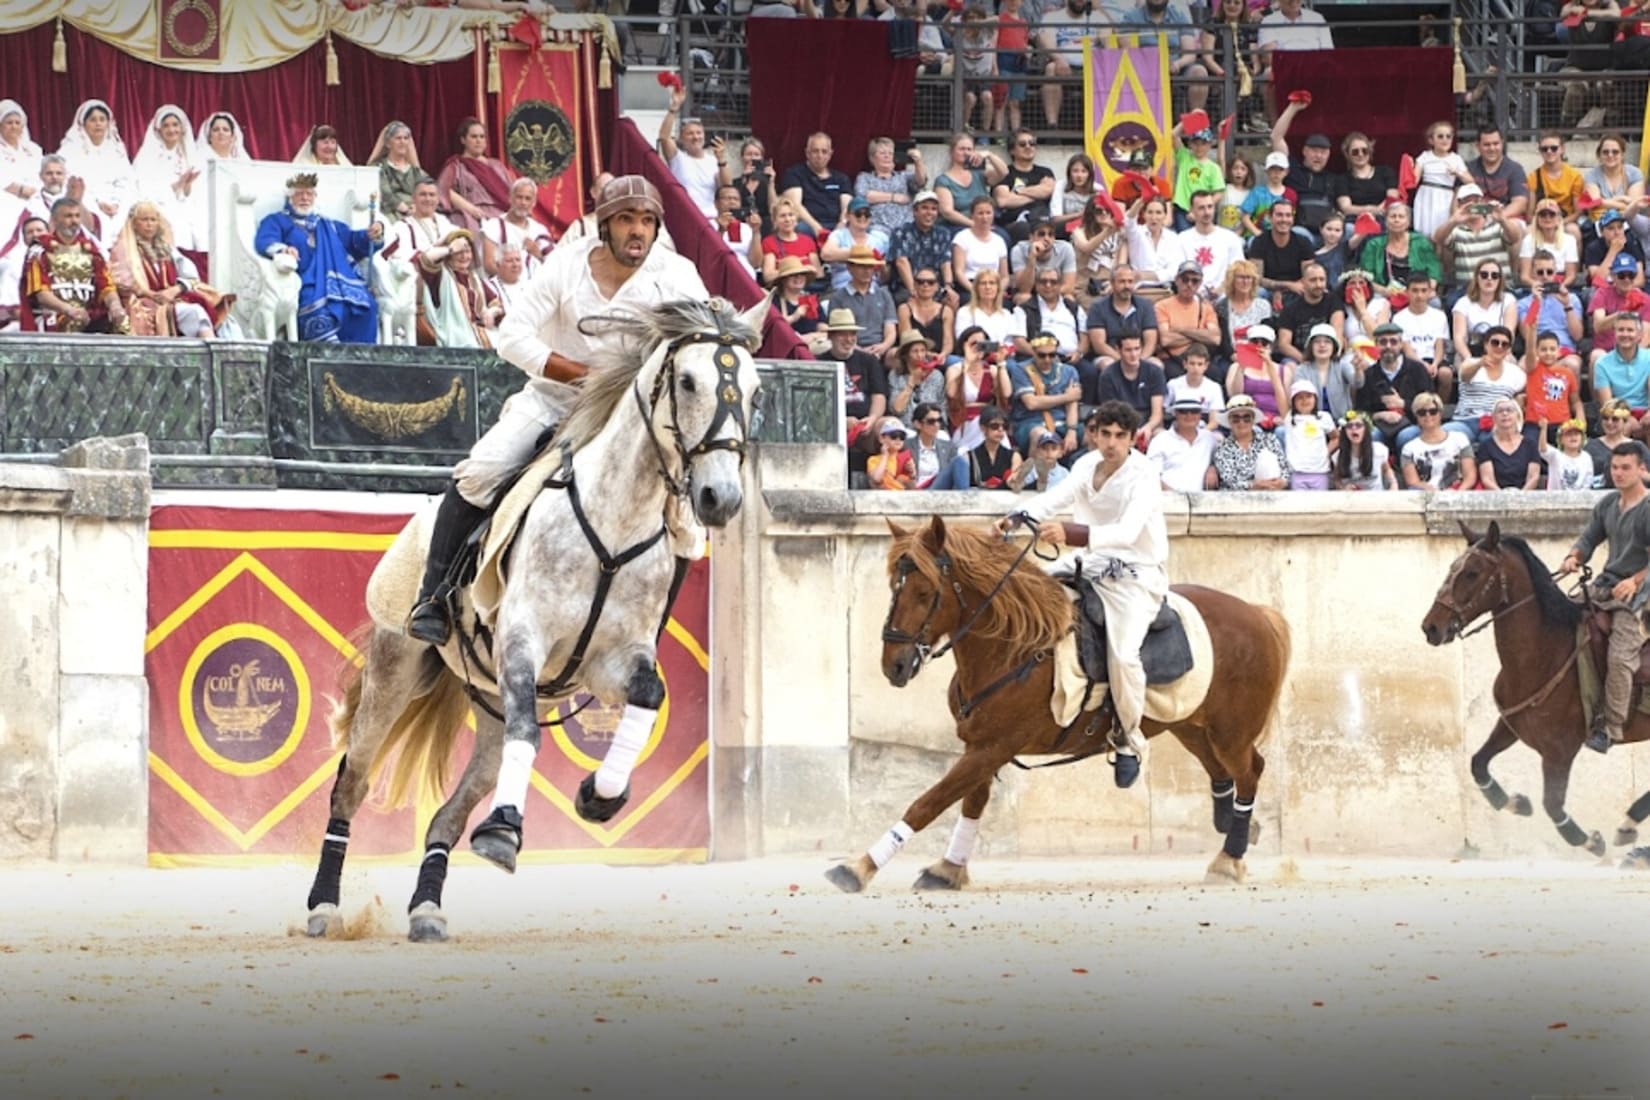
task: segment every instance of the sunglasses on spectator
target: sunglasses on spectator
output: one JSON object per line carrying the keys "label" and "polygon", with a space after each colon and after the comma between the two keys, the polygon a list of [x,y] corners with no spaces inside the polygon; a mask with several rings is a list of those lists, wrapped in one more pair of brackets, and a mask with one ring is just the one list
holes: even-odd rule
{"label": "sunglasses on spectator", "polygon": [[1536,279],[1552,279],[1557,273],[1549,268],[1545,270],[1536,270],[1532,273]]}
{"label": "sunglasses on spectator", "polygon": [[983,430],[988,432],[993,431],[1001,431],[1006,429],[1006,424],[1001,421],[995,421],[983,425]]}
{"label": "sunglasses on spectator", "polygon": [[1511,342],[1504,338],[1497,338],[1486,341],[1486,347],[1493,348],[1506,348],[1511,346]]}
{"label": "sunglasses on spectator", "polygon": [[1538,147],[1540,152],[1547,153],[1560,151],[1562,146],[1558,144],[1543,144]]}
{"label": "sunglasses on spectator", "polygon": [[1253,338],[1248,340],[1249,343],[1258,347],[1269,347],[1273,345],[1273,341],[1265,338]]}
{"label": "sunglasses on spectator", "polygon": [[1253,421],[1255,418],[1255,414],[1251,412],[1232,412],[1228,414],[1228,421],[1232,423]]}
{"label": "sunglasses on spectator", "polygon": [[1020,139],[1016,141],[1016,145],[1022,147],[1037,147],[1038,142],[1034,139]]}
{"label": "sunglasses on spectator", "polygon": [[1633,279],[1636,273],[1631,271],[1619,271],[1614,273],[1614,277],[1618,279]]}
{"label": "sunglasses on spectator", "polygon": [[1416,416],[1432,416],[1441,415],[1441,408],[1433,406],[1417,406],[1414,410]]}
{"label": "sunglasses on spectator", "polygon": [[868,218],[872,215],[870,210],[857,210],[851,212],[851,216],[856,217],[864,217]]}
{"label": "sunglasses on spectator", "polygon": [[1391,336],[1379,338],[1377,342],[1380,346],[1389,347],[1393,347],[1400,346],[1403,341],[1403,337]]}
{"label": "sunglasses on spectator", "polygon": [[1559,214],[1559,210],[1549,209],[1542,209],[1537,212],[1538,217],[1557,217]]}
{"label": "sunglasses on spectator", "polygon": [[1615,413],[1605,415],[1603,419],[1609,421],[1628,422],[1633,419],[1630,413]]}
{"label": "sunglasses on spectator", "polygon": [[1188,273],[1177,277],[1177,281],[1183,282],[1198,283],[1202,282],[1202,276],[1194,274]]}
{"label": "sunglasses on spectator", "polygon": [[941,417],[937,416],[927,416],[918,420],[917,423],[922,424],[940,424],[943,422]]}
{"label": "sunglasses on spectator", "polygon": [[1038,351],[1034,353],[1034,357],[1039,360],[1048,360],[1057,358],[1058,354],[1054,351]]}
{"label": "sunglasses on spectator", "polygon": [[914,281],[916,285],[937,285],[938,279],[931,277],[917,277]]}
{"label": "sunglasses on spectator", "polygon": [[1369,154],[1371,150],[1367,147],[1355,147],[1347,149],[1347,154],[1352,156]]}
{"label": "sunglasses on spectator", "polygon": [[1498,271],[1482,271],[1477,274],[1478,279],[1489,280],[1497,280],[1501,278],[1501,273]]}

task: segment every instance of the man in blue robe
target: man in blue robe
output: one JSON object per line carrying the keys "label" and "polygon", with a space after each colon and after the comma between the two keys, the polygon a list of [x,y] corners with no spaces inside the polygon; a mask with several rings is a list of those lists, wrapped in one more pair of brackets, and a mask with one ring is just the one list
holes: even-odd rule
{"label": "man in blue robe", "polygon": [[314,210],[318,179],[314,173],[299,173],[286,180],[287,202],[285,209],[262,218],[253,243],[258,255],[271,258],[283,252],[295,258],[302,281],[298,314],[299,338],[305,341],[375,343],[377,336],[377,303],[355,265],[371,256],[383,237],[383,223],[376,221],[365,230],[353,230],[345,223],[318,215]]}

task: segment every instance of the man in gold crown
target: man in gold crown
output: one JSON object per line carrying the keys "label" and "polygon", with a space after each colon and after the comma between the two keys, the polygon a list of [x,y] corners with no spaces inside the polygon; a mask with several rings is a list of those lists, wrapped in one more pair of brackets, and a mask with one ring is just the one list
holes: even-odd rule
{"label": "man in gold crown", "polygon": [[59,199],[52,208],[51,235],[30,249],[24,272],[22,298],[33,310],[24,309],[20,321],[21,328],[54,333],[127,331],[127,318],[117,290],[100,250],[81,228],[83,209],[79,200],[67,197]]}
{"label": "man in gold crown", "polygon": [[283,254],[294,259],[302,281],[298,313],[299,337],[306,341],[375,343],[377,334],[377,303],[355,265],[371,256],[384,237],[384,225],[376,220],[366,230],[353,230],[345,223],[316,214],[317,174],[303,171],[286,180],[287,202],[284,209],[261,219],[253,245],[259,255],[272,259]]}

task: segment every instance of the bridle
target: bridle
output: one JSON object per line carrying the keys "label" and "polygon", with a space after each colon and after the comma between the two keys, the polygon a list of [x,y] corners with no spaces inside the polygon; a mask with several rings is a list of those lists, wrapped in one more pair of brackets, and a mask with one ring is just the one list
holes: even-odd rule
{"label": "bridle", "polygon": [[[689,464],[693,458],[719,450],[731,451],[737,455],[741,468],[745,458],[748,427],[743,406],[743,392],[738,379],[740,360],[733,348],[743,346],[743,341],[731,334],[692,333],[673,342],[656,377],[649,397],[643,398],[640,377],[636,380],[633,391],[659,462],[659,474],[672,494],[679,497],[688,496],[686,481]],[[716,406],[710,423],[697,444],[688,447],[679,419],[677,355],[683,348],[704,343],[719,345],[713,360],[718,374],[715,384]],[[653,429],[653,414],[668,391],[671,435],[676,455],[681,464],[681,479],[670,473],[668,455]],[[719,437],[718,433],[730,418],[738,428],[738,433]]]}
{"label": "bridle", "polygon": [[[1456,638],[1464,639],[1489,627],[1499,618],[1535,598],[1534,593],[1509,604],[1510,590],[1504,567],[1498,555],[1475,544],[1469,548],[1454,564],[1435,602],[1451,613],[1450,625]],[[1454,594],[1456,582],[1465,564],[1473,560],[1481,560],[1486,563],[1487,571],[1466,599],[1458,602]],[[1499,583],[1499,599],[1469,617],[1466,607],[1474,605],[1488,594],[1491,585]],[[1490,619],[1469,631],[1465,629],[1487,612]]]}

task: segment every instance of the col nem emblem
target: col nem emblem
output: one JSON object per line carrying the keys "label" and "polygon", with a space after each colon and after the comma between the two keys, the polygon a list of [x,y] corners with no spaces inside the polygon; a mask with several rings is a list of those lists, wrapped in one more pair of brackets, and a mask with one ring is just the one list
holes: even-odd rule
{"label": "col nem emblem", "polygon": [[254,776],[275,769],[296,750],[308,725],[312,698],[308,674],[295,650],[274,632],[252,623],[234,623],[217,630],[201,642],[192,653],[180,679],[179,709],[189,742],[207,763],[219,771],[238,776]]}

